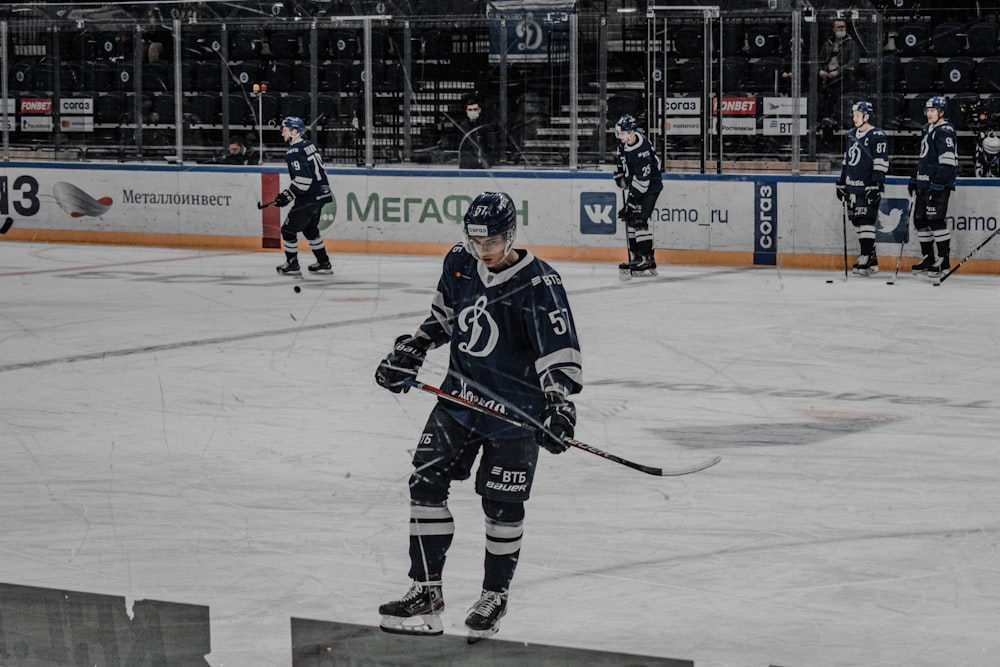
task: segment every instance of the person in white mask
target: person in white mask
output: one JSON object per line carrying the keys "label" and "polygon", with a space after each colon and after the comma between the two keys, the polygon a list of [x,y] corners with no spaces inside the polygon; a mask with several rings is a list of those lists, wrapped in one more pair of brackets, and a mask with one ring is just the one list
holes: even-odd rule
{"label": "person in white mask", "polygon": [[480,100],[476,97],[470,97],[465,100],[465,117],[457,123],[459,134],[457,138],[459,167],[463,169],[490,169],[496,161],[497,144],[494,127],[490,123],[484,122]]}
{"label": "person in white mask", "polygon": [[[854,83],[854,74],[857,63],[857,53],[856,44],[848,33],[847,24],[844,19],[837,18],[833,22],[833,33],[822,46],[819,62],[820,92],[820,108],[825,115],[837,119],[834,110],[840,109],[840,99],[845,93],[852,92]],[[835,121],[836,125],[840,126],[840,121]]]}

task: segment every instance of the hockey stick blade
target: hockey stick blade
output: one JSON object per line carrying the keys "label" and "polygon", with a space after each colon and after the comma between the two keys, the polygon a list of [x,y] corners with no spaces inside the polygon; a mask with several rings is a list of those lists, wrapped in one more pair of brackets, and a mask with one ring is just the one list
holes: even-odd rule
{"label": "hockey stick blade", "polygon": [[260,202],[257,203],[257,206],[258,210],[261,210],[275,205],[275,201],[272,201],[265,204]]}
{"label": "hockey stick blade", "polygon": [[975,255],[1000,232],[1000,227],[990,234],[971,251],[954,267],[941,276],[935,284],[939,285],[946,280],[953,274],[958,271],[961,267]]}
{"label": "hockey stick blade", "polygon": [[[686,467],[670,469],[649,466],[637,463],[610,453],[572,438],[566,438],[562,441],[568,445],[650,475],[667,477],[672,476],[680,476],[695,473],[713,466],[721,461],[721,457],[716,456],[698,464]],[[540,431],[541,427],[478,404],[462,397],[450,394],[437,387],[412,379],[405,380],[407,385],[435,395],[442,399],[468,408],[480,413],[489,415],[516,426],[534,431]]]}
{"label": "hockey stick blade", "polygon": [[0,227],[0,235],[7,233],[13,224],[13,218],[8,216],[4,221]]}

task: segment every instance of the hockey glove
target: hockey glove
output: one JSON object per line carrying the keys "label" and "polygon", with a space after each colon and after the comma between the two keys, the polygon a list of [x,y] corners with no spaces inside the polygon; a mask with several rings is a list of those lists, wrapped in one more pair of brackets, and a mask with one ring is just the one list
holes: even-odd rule
{"label": "hockey glove", "polygon": [[432,344],[428,339],[410,335],[401,335],[396,340],[392,352],[381,361],[375,373],[375,379],[378,385],[383,387],[394,393],[408,392],[410,387],[405,381],[409,379],[416,379],[418,373]]}
{"label": "hockey glove", "polygon": [[629,200],[623,208],[618,212],[619,218],[627,222],[640,219],[642,209],[641,205],[630,200]]}
{"label": "hockey glove", "polygon": [[917,189],[917,182],[916,178],[912,177],[908,180],[907,191],[910,196],[914,195]]}
{"label": "hockey glove", "polygon": [[286,189],[277,195],[274,200],[274,205],[280,208],[288,205],[294,200],[294,196],[290,190]]}
{"label": "hockey glove", "polygon": [[836,190],[837,197],[841,202],[845,201],[848,197],[848,192],[846,186],[842,184],[838,184]]}
{"label": "hockey glove", "polygon": [[627,188],[628,184],[626,178],[625,172],[621,169],[617,169],[614,173],[614,179],[615,183],[618,188],[623,190]]}
{"label": "hockey glove", "polygon": [[540,420],[543,428],[536,431],[536,440],[539,446],[554,454],[559,454],[567,450],[569,445],[565,444],[564,439],[573,437],[575,431],[576,415],[575,405],[558,392],[547,392],[546,397],[546,405],[542,412]]}
{"label": "hockey glove", "polygon": [[870,207],[878,207],[881,197],[882,188],[878,185],[870,185],[865,187],[865,196],[867,203]]}

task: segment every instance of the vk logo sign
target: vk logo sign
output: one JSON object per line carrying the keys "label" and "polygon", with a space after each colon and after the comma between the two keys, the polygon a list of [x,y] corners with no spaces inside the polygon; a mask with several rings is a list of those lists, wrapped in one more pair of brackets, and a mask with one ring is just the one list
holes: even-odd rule
{"label": "vk logo sign", "polygon": [[583,192],[580,196],[580,228],[581,234],[589,235],[596,234],[603,234],[612,235],[616,233],[616,224],[617,216],[616,211],[617,197],[614,193],[592,192]]}

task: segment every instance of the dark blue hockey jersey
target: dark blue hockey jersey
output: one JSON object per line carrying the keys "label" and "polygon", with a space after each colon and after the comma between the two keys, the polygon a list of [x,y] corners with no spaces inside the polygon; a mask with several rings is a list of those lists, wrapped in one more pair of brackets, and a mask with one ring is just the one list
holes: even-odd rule
{"label": "dark blue hockey jersey", "polygon": [[860,132],[858,128],[851,129],[845,136],[846,145],[840,181],[846,185],[848,192],[861,193],[866,186],[883,184],[889,167],[888,141],[883,129],[871,127],[865,132]]}
{"label": "dark blue hockey jersey", "polygon": [[634,145],[618,144],[618,158],[621,168],[625,174],[628,185],[628,200],[639,201],[646,193],[656,193],[662,191],[662,174],[659,160],[647,138],[640,133],[636,132],[637,141]]}
{"label": "dark blue hockey jersey", "polygon": [[291,144],[287,148],[285,156],[291,181],[290,189],[295,197],[295,201],[300,204],[306,204],[315,202],[324,203],[332,200],[332,194],[328,178],[324,168],[319,150],[313,142],[306,139],[301,139]]}
{"label": "dark blue hockey jersey", "polygon": [[928,189],[933,185],[942,189],[954,190],[958,170],[957,137],[955,127],[949,122],[934,124],[927,123],[923,128],[920,152],[916,174],[917,188]]}
{"label": "dark blue hockey jersey", "polygon": [[[545,404],[544,391],[554,389],[567,394],[578,393],[582,387],[581,353],[573,319],[561,278],[551,266],[524,250],[517,251],[521,258],[516,264],[496,273],[490,272],[460,244],[446,256],[429,317],[421,325],[418,332],[434,341],[435,346],[450,344],[449,371],[442,385],[443,390],[519,418],[536,422]],[[525,430],[452,403],[442,402],[443,406],[456,421],[474,432],[502,439],[525,436]]]}

